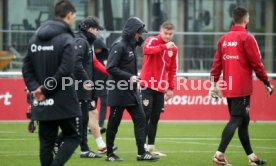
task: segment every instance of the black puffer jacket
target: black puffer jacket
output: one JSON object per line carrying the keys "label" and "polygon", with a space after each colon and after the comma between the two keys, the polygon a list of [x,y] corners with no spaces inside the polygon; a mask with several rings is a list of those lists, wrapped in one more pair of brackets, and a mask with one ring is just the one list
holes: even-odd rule
{"label": "black puffer jacket", "polygon": [[87,40],[86,36],[84,35],[82,31],[79,32],[75,34],[76,38],[75,37],[76,47],[76,61],[74,73],[76,80],[77,80],[81,83],[78,84],[78,88],[77,92],[79,100],[91,100],[92,95],[91,92],[93,91],[84,89],[83,84],[83,83],[88,81],[92,81],[93,67],[93,51],[90,45]]}
{"label": "black puffer jacket", "polygon": [[[75,61],[74,35],[69,26],[64,22],[60,20],[51,20],[43,24],[37,31],[30,40],[28,46],[28,51],[26,56],[24,59],[23,67],[22,71],[24,79],[28,89],[32,91],[43,85],[42,90],[47,99],[41,102],[33,101],[32,111],[34,120],[45,121],[52,120],[56,120],[79,116],[80,112],[76,91],[72,80],[72,84],[61,80],[68,80],[73,78],[73,73]],[[67,83],[66,87],[64,83]]]}
{"label": "black puffer jacket", "polygon": [[[113,106],[129,106],[136,105],[140,102],[139,95],[137,92],[137,85],[131,85],[129,81],[132,75],[137,75],[137,63],[136,52],[135,47],[136,49],[135,33],[142,27],[144,27],[144,23],[140,19],[136,17],[132,17],[128,19],[124,27],[121,37],[115,41],[116,42],[112,45],[107,64],[107,69],[109,73],[109,78],[107,79],[115,82],[115,89],[109,90],[112,88],[107,85],[108,93],[108,105]],[[124,86],[124,90],[120,89],[117,85],[120,80],[128,81],[127,87]]]}

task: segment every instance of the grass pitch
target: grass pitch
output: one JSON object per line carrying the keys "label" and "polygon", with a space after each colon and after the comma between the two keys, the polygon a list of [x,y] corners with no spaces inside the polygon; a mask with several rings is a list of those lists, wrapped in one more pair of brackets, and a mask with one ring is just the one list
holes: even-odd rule
{"label": "grass pitch", "polygon": [[[134,137],[133,124],[130,122],[122,122],[119,129],[115,143],[120,149],[115,153],[126,160],[119,163],[112,163],[104,161],[105,158],[99,159],[82,159],[79,157],[80,151],[78,148],[66,165],[71,166],[89,166],[93,165],[104,166],[106,165],[111,166],[119,165],[123,166],[130,165],[148,165],[152,166],[156,165],[169,166],[210,166],[214,165],[211,161],[212,157],[218,146],[221,133],[226,123],[191,123],[187,122],[183,123],[165,122],[160,123],[157,135],[156,144],[157,148],[162,152],[168,155],[165,157],[161,157],[160,161],[156,162],[137,162],[136,159],[137,150]],[[4,122],[0,122],[0,166],[39,166],[39,146],[37,130],[32,134],[27,132],[27,122],[10,123]],[[252,123],[249,128],[250,130],[251,142],[254,152],[261,158],[268,160],[268,166],[276,166],[276,123]],[[240,143],[236,133],[226,152],[229,161],[235,166],[244,166],[248,165],[248,161],[244,151]],[[91,150],[96,151],[96,146],[94,138],[89,134],[89,143]]]}

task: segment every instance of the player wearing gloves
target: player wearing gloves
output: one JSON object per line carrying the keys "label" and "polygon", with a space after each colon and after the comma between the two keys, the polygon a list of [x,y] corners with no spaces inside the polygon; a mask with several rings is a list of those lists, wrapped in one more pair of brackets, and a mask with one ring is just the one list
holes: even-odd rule
{"label": "player wearing gloves", "polygon": [[[263,82],[267,90],[269,96],[272,95],[273,90],[273,86],[269,83],[267,74],[261,61],[261,57],[259,49],[255,39],[252,35],[248,34],[245,28],[249,21],[249,14],[247,9],[238,7],[233,12],[233,20],[234,24],[231,28],[231,31],[227,33],[219,39],[216,53],[215,54],[213,65],[211,71],[211,79],[212,83],[209,95],[213,98],[220,98],[221,96],[219,89],[220,87],[216,84],[218,81],[222,70],[223,72],[223,79],[229,86],[223,87],[223,96],[227,98],[229,111],[231,116],[229,121],[222,133],[222,139],[213,159],[213,162],[218,165],[230,165],[224,155],[227,147],[234,135],[236,129],[238,128],[238,133],[240,141],[248,157],[250,165],[263,165],[267,163],[267,161],[259,159],[254,153],[251,147],[248,131],[248,128],[250,120],[249,111],[250,113],[250,97],[253,89],[252,76],[253,71],[255,72],[257,77]],[[232,80],[232,86],[230,84]]]}

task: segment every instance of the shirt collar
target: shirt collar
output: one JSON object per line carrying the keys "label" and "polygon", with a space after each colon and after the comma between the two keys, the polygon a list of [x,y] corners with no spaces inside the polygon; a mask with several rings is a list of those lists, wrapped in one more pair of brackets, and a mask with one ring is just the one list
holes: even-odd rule
{"label": "shirt collar", "polygon": [[238,25],[234,25],[231,27],[231,31],[242,31],[246,32],[246,29],[242,26]]}
{"label": "shirt collar", "polygon": [[164,45],[165,43],[163,39],[162,39],[161,35],[156,36],[158,37],[159,41],[161,41]]}

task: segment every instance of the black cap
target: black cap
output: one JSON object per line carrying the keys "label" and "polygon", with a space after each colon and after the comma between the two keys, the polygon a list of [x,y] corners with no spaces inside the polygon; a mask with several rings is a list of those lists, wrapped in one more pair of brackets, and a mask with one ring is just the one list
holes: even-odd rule
{"label": "black cap", "polygon": [[139,28],[137,32],[140,33],[147,33],[149,32],[145,29],[145,25],[143,23],[143,26]]}
{"label": "black cap", "polygon": [[86,17],[79,25],[79,29],[82,30],[86,30],[90,28],[91,27],[96,28],[100,30],[101,30],[105,29],[101,26],[100,26],[97,18],[89,16],[90,17]]}

